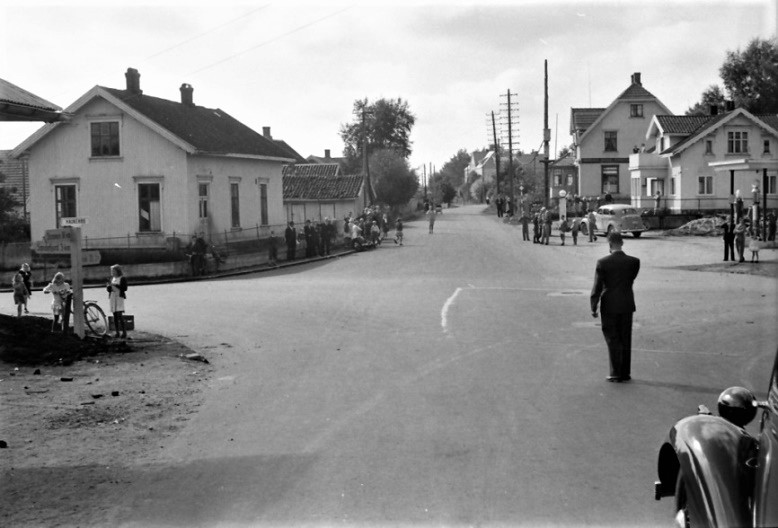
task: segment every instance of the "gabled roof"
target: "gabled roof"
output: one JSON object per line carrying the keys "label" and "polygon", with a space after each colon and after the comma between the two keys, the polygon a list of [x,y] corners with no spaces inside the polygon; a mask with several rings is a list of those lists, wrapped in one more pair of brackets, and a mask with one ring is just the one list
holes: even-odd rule
{"label": "gabled roof", "polygon": [[359,196],[363,182],[363,175],[320,175],[304,176],[295,174],[283,175],[283,197],[284,201],[297,200],[352,200]]}
{"label": "gabled roof", "polygon": [[296,163],[304,163],[307,161],[295,150],[283,140],[277,139],[272,139],[276,144],[287,152],[290,156],[294,158]]}
{"label": "gabled roof", "polygon": [[282,171],[282,176],[294,176],[317,177],[334,177],[339,175],[339,164],[335,163],[323,164],[312,163],[308,164],[302,163],[300,164],[284,165]]}
{"label": "gabled roof", "polygon": [[[645,101],[652,100],[664,110],[668,114],[672,115],[672,112],[657,98],[643,87],[641,82],[639,73],[633,74],[630,86],[626,89],[602,112],[596,118],[585,130],[578,140],[579,144],[597,124],[617,105],[620,101],[637,100]],[[572,129],[571,132],[572,135],[576,130]],[[572,118],[571,120],[571,128],[572,126]]]}
{"label": "gabled roof", "polygon": [[563,157],[553,161],[550,165],[553,167],[564,167],[571,166],[571,167],[575,165],[575,161],[572,152],[570,152]]}
{"label": "gabled roof", "polygon": [[713,116],[702,116],[707,118],[707,120],[691,132],[681,141],[661,152],[660,155],[667,156],[671,156],[684,150],[691,145],[738,116],[742,116],[752,121],[758,126],[778,137],[778,115],[754,115],[743,108],[737,108],[736,110],[726,113]]}
{"label": "gabled roof", "polygon": [[675,135],[679,134],[686,135],[691,133],[698,128],[706,123],[715,116],[703,115],[678,116],[674,115],[657,115],[653,118],[662,133],[666,134]]}
{"label": "gabled roof", "polygon": [[[278,161],[294,161],[288,151],[241,123],[221,109],[212,109],[194,105],[189,105],[124,90],[95,86],[66,109],[67,113],[75,114],[95,98],[100,97],[111,103],[183,150],[191,154],[206,154],[220,156],[242,157]],[[41,128],[14,149],[13,156],[17,157],[58,127],[61,123],[52,123]]]}
{"label": "gabled roof", "polygon": [[604,108],[571,108],[570,131],[571,135],[577,131],[583,132],[591,126],[596,120],[606,109]]}
{"label": "gabled roof", "polygon": [[0,79],[0,121],[33,121],[54,122],[64,118],[60,107],[5,80]]}
{"label": "gabled roof", "polygon": [[305,160],[306,162],[311,163],[327,164],[334,163],[344,163],[347,159],[344,157],[334,157],[309,155]]}

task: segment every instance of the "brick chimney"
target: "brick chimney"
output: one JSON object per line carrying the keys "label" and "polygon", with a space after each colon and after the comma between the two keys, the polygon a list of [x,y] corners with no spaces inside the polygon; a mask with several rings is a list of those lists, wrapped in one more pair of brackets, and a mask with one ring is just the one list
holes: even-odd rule
{"label": "brick chimney", "polygon": [[640,72],[636,72],[632,74],[631,79],[632,84],[642,85],[641,80],[641,74]]}
{"label": "brick chimney", "polygon": [[330,149],[325,149],[324,152],[325,155],[324,156],[326,160],[332,159],[331,158],[331,153]]}
{"label": "brick chimney", "polygon": [[264,126],[262,129],[263,131],[262,135],[266,138],[272,140],[271,129],[272,128],[268,126]]}
{"label": "brick chimney", "polygon": [[193,87],[187,83],[183,83],[180,87],[181,99],[181,103],[187,106],[194,107],[193,98]]}
{"label": "brick chimney", "polygon": [[128,68],[125,74],[126,80],[126,90],[132,94],[138,95],[142,94],[142,90],[140,88],[140,75],[137,69],[133,68]]}

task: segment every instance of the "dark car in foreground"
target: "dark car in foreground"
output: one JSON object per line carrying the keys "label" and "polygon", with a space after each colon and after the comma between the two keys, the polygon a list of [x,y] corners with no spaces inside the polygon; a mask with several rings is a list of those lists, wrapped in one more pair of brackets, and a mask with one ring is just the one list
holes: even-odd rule
{"label": "dark car in foreground", "polygon": [[[758,401],[750,390],[740,387],[731,387],[720,394],[718,401],[719,416],[713,416],[704,405],[699,406],[698,414],[680,420],[673,426],[659,451],[658,464],[659,481],[655,483],[655,498],[675,496],[675,525],[682,527],[710,526],[715,527],[778,527],[778,406],[778,353],[776,353],[766,401]],[[754,419],[760,410],[761,414],[758,434],[752,436],[743,428]]]}

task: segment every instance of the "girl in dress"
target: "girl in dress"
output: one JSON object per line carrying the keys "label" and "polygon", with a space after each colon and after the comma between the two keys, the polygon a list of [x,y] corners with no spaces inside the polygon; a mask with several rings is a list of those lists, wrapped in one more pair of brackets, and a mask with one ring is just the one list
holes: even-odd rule
{"label": "girl in dress", "polygon": [[[51,306],[53,314],[53,321],[51,331],[54,332],[58,325],[61,327],[59,319],[64,310],[68,297],[72,292],[69,284],[65,282],[63,273],[59,272],[54,275],[51,283],[46,286],[43,290],[43,294],[52,294],[52,299]],[[62,328],[63,333],[67,331],[67,328]]]}
{"label": "girl in dress", "polygon": [[21,276],[24,284],[27,291],[27,295],[24,301],[24,313],[27,314],[29,313],[27,306],[27,302],[30,295],[31,296],[32,289],[31,272],[29,264],[25,263],[21,267],[19,273]]}
{"label": "girl in dress", "polygon": [[109,293],[110,310],[113,314],[114,320],[115,338],[119,338],[120,334],[119,330],[121,327],[121,338],[126,339],[127,337],[125,321],[123,316],[125,308],[126,291],[128,287],[127,281],[120,266],[116,264],[110,267],[111,275],[111,279],[106,288]]}

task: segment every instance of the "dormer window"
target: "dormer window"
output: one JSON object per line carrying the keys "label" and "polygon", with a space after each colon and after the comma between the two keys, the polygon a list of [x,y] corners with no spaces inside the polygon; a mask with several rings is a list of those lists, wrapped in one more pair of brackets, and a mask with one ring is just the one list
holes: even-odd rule
{"label": "dormer window", "polygon": [[640,118],[644,117],[643,110],[643,104],[630,104],[630,117],[633,118]]}
{"label": "dormer window", "polygon": [[728,131],[728,142],[727,153],[732,154],[748,153],[748,135],[747,131]]}
{"label": "dormer window", "polygon": [[118,121],[108,121],[104,122],[95,122],[91,123],[91,157],[118,157],[120,154],[119,131],[119,125]]}

